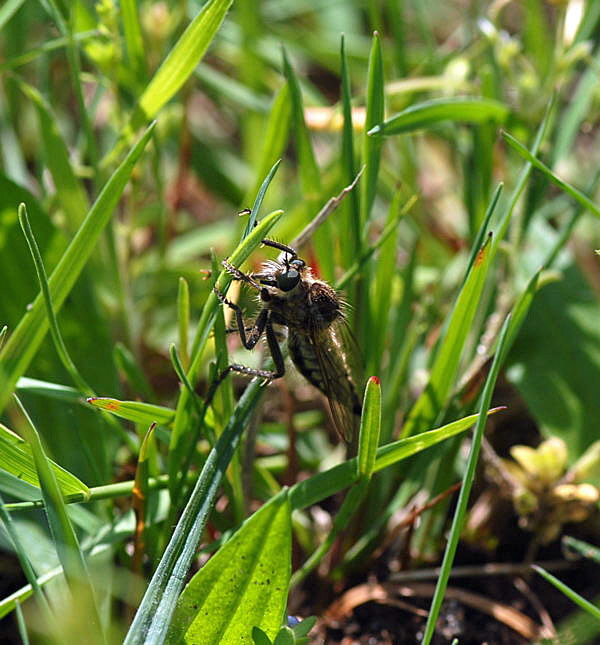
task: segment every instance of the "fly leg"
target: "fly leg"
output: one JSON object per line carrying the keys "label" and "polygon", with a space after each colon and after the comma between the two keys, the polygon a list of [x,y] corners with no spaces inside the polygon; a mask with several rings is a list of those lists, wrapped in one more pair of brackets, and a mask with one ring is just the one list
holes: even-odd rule
{"label": "fly leg", "polygon": [[263,291],[263,287],[259,284],[250,276],[246,274],[241,271],[236,267],[231,264],[225,259],[222,263],[228,273],[232,275],[234,279],[244,282],[259,291]]}
{"label": "fly leg", "polygon": [[211,386],[207,394],[206,402],[209,406],[218,388],[231,371],[249,376],[259,377],[269,381],[282,377],[285,372],[284,358],[269,316],[269,310],[265,307],[260,313],[248,336],[246,334],[247,329],[244,323],[241,310],[238,305],[227,300],[216,288],[215,293],[221,302],[234,310],[238,327],[237,331],[244,347],[250,350],[256,345],[261,336],[265,332],[268,346],[275,365],[275,370],[269,370],[254,368],[238,364],[232,364],[228,366],[220,373]]}

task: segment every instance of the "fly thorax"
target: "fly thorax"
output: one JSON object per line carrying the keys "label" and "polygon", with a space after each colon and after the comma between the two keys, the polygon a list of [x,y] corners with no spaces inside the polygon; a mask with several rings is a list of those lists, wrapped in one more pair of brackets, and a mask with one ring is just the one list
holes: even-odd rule
{"label": "fly thorax", "polygon": [[333,288],[324,282],[316,280],[310,285],[309,297],[314,318],[323,323],[319,326],[327,326],[342,315],[340,302],[336,292]]}

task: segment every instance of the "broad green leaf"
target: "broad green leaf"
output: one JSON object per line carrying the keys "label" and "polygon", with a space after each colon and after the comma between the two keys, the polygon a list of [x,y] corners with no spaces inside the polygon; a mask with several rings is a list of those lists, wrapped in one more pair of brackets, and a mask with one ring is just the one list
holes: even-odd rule
{"label": "broad green leaf", "polygon": [[[154,127],[152,124],[110,178],[48,280],[55,310],[58,312],[94,249],[99,236],[109,220],[135,165],[151,136]],[[4,408],[20,376],[24,373],[43,340],[48,327],[44,301],[40,293],[0,352],[0,411]]]}
{"label": "broad green leaf", "polygon": [[[30,445],[19,436],[0,423],[0,467],[22,480],[39,488],[40,484]],[[88,500],[90,493],[89,488],[75,476],[54,462],[49,461],[61,491],[64,496],[78,495],[83,497],[83,500]]]}
{"label": "broad green leaf", "polygon": [[133,132],[142,124],[154,117],[165,104],[181,87],[191,74],[206,52],[208,47],[218,31],[233,0],[209,0],[189,25],[160,67],[142,94],[132,117],[130,126]]}
{"label": "broad green leaf", "polygon": [[474,123],[484,123],[490,121],[504,123],[508,116],[509,110],[505,105],[492,99],[469,97],[456,97],[452,98],[434,99],[413,105],[369,130],[371,136],[378,135],[389,136],[430,127],[444,121]]}
{"label": "broad green leaf", "polygon": [[138,423],[148,425],[152,423],[163,425],[169,425],[174,421],[175,411],[166,407],[143,402],[131,401],[124,401],[112,398],[104,397],[90,397],[86,401],[94,407],[110,412],[116,416]]}
{"label": "broad green leaf", "polygon": [[223,645],[237,645],[241,643],[251,643],[252,626],[259,626],[272,640],[278,632],[286,606],[291,564],[291,514],[287,491],[283,491],[246,521],[230,540],[224,545],[192,579],[181,595],[173,621],[173,630],[167,642],[204,643],[219,643]]}
{"label": "broad green leaf", "polygon": [[[254,381],[246,389],[239,401],[226,427],[207,458],[187,504],[145,593],[125,640],[125,645],[158,645],[164,642],[181,591],[209,516],[213,509],[223,476],[230,463],[243,431],[263,389],[262,382]],[[251,234],[244,242],[253,238]]]}

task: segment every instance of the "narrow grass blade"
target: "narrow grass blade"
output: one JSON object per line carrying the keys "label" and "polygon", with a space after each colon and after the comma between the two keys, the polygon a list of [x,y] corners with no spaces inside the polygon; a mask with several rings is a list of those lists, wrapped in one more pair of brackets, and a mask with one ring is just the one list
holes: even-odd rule
{"label": "narrow grass blade", "polygon": [[72,524],[69,518],[64,500],[52,467],[43,449],[39,435],[28,414],[17,399],[17,407],[22,421],[20,427],[30,447],[39,479],[50,529],[55,547],[71,592],[78,598],[78,606],[81,611],[88,612],[91,642],[105,642],[95,596],[84,557]]}
{"label": "narrow grass blade", "polygon": [[133,133],[144,123],[153,118],[164,105],[181,87],[191,74],[206,52],[208,47],[218,31],[233,0],[209,0],[189,25],[160,67],[142,94],[130,121],[130,128]]}
{"label": "narrow grass blade", "polygon": [[[93,251],[99,236],[108,222],[134,167],[151,136],[154,126],[152,124],[110,178],[67,249],[49,279],[50,292],[55,311],[59,310]],[[40,345],[48,328],[44,300],[41,293],[36,299],[0,352],[0,411],[4,408],[19,377],[24,373]]]}
{"label": "narrow grass blade", "polygon": [[243,205],[247,206],[256,196],[263,182],[263,178],[282,155],[288,142],[292,109],[291,105],[289,84],[287,82],[279,91],[273,102],[265,128],[264,142],[261,151],[259,160],[257,164],[256,180],[245,195]]}
{"label": "narrow grass blade", "polygon": [[83,185],[75,173],[70,162],[69,152],[60,132],[56,118],[46,100],[38,90],[22,81],[19,81],[19,85],[24,94],[30,99],[37,110],[44,153],[45,162],[52,176],[56,191],[56,196],[64,211],[67,218],[69,229],[75,231],[82,221],[89,208],[88,200]]}
{"label": "narrow grass blade", "polygon": [[565,536],[563,539],[563,543],[566,548],[582,556],[591,560],[597,564],[600,564],[600,548],[599,548],[581,540],[579,540],[570,536]]}
{"label": "narrow grass blade", "polygon": [[562,593],[582,609],[600,621],[600,608],[599,608],[584,598],[564,583],[541,567],[536,565],[532,565],[532,568],[554,586]]}
{"label": "narrow grass blade", "polygon": [[[296,484],[290,490],[290,500],[294,510],[304,508],[318,502],[356,482],[358,478],[357,459],[354,458]],[[377,472],[432,446],[444,440],[467,430],[478,419],[477,415],[471,415],[436,429],[411,437],[390,443],[378,448],[373,471]],[[490,414],[496,411],[491,409]]]}
{"label": "narrow grass blade", "polygon": [[260,187],[255,198],[247,224],[242,237],[242,241],[246,238],[255,227],[262,203],[267,190],[280,164],[281,160],[279,158],[273,165]]}
{"label": "narrow grass blade", "polygon": [[374,31],[369,60],[369,65],[367,75],[367,88],[365,129],[362,146],[362,162],[365,166],[365,177],[361,185],[360,204],[361,226],[361,235],[368,219],[375,197],[381,157],[382,139],[370,136],[366,133],[384,120],[385,108],[383,60],[379,33]]}
{"label": "narrow grass blade", "polygon": [[177,302],[178,318],[179,353],[181,360],[181,364],[186,371],[189,366],[189,330],[190,308],[190,300],[189,285],[187,281],[184,277],[180,277],[178,285],[178,295]]}
{"label": "narrow grass blade", "polygon": [[21,377],[18,381],[16,386],[18,390],[37,394],[44,397],[51,398],[69,403],[82,403],[83,400],[80,392],[75,388],[36,379],[25,377]]}
{"label": "narrow grass blade", "polygon": [[[351,92],[351,84],[347,58],[345,48],[345,40],[342,34],[340,55],[341,61],[341,79],[342,83],[341,98],[343,117],[343,122],[341,156],[340,162],[344,173],[344,183],[348,184],[353,181],[357,173],[354,146],[354,135],[352,115]],[[359,195],[353,191],[349,197],[349,202],[346,206],[347,222],[344,233],[346,241],[343,247],[344,266],[349,266],[351,262],[360,252],[361,237],[360,220],[360,206]]]}
{"label": "narrow grass blade", "polygon": [[170,625],[173,613],[208,518],[213,508],[222,479],[234,453],[244,428],[263,388],[256,382],[249,385],[240,399],[227,426],[209,455],[168,545],[147,589],[125,640],[125,645],[142,644],[151,645],[163,643]]}
{"label": "narrow grass blade", "polygon": [[114,347],[113,352],[114,362],[122,374],[132,390],[143,399],[152,400],[156,400],[157,396],[153,388],[133,353],[121,342],[117,342]]}
{"label": "narrow grass blade", "polygon": [[139,19],[137,3],[133,0],[121,0],[120,5],[127,55],[132,76],[140,83],[146,78],[147,72],[145,57],[145,51],[141,27]]}
{"label": "narrow grass blade", "polygon": [[146,425],[155,423],[166,426],[170,425],[174,421],[175,415],[175,411],[166,407],[148,403],[135,401],[125,401],[107,397],[88,397],[87,402],[94,407],[111,413],[118,417]]}
{"label": "narrow grass blade", "polygon": [[5,25],[24,3],[25,0],[7,0],[0,9],[0,31]]}
{"label": "narrow grass blade", "polygon": [[529,151],[529,150],[507,132],[503,132],[502,135],[505,141],[525,159],[544,174],[549,180],[574,199],[582,206],[588,210],[597,217],[600,217],[600,208],[588,197],[582,192],[561,179],[549,168]]}
{"label": "narrow grass blade", "polygon": [[290,91],[292,111],[292,122],[294,126],[300,176],[303,193],[309,201],[314,201],[320,193],[321,185],[320,172],[315,157],[307,126],[304,117],[303,101],[298,80],[289,62],[285,49],[283,49],[283,67]]}
{"label": "narrow grass blade", "polygon": [[279,630],[286,605],[291,565],[291,514],[287,490],[284,490],[251,516],[192,579],[181,595],[173,619],[173,628],[166,643],[220,643],[224,645],[235,645],[249,640],[253,626],[257,626],[273,639]]}
{"label": "narrow grass blade", "polygon": [[[40,484],[32,452],[31,445],[4,425],[0,423],[0,467],[18,478],[40,488]],[[81,495],[84,501],[90,497],[90,489],[74,475],[49,459],[49,464],[53,471],[59,487],[63,495],[68,496]]]}
{"label": "narrow grass blade", "polygon": [[481,249],[458,296],[431,369],[428,384],[413,406],[403,427],[401,436],[405,437],[419,432],[433,423],[440,412],[447,404],[457,372],[464,345],[471,329],[471,325],[478,307],[490,264],[491,236]]}
{"label": "narrow grass blade", "polygon": [[463,480],[442,564],[422,642],[425,645],[429,645],[433,636],[441,607],[444,597],[454,558],[466,516],[468,502],[475,475],[483,435],[487,421],[488,410],[499,372],[506,354],[506,344],[509,338],[509,330],[511,319],[510,314],[504,322],[500,335],[495,356],[480,399],[477,421],[473,434],[472,442]]}
{"label": "narrow grass blade", "polygon": [[370,478],[373,472],[375,464],[381,426],[381,386],[379,378],[372,376],[367,383],[363,403],[363,411],[361,419],[358,453],[357,459],[358,475],[360,477]]}
{"label": "narrow grass blade", "polygon": [[493,121],[501,124],[505,122],[509,113],[507,106],[492,99],[468,97],[452,97],[454,98],[434,99],[413,105],[385,121],[372,126],[367,133],[372,136],[387,136],[400,134],[430,127],[444,121],[474,123],[485,123],[489,121]]}

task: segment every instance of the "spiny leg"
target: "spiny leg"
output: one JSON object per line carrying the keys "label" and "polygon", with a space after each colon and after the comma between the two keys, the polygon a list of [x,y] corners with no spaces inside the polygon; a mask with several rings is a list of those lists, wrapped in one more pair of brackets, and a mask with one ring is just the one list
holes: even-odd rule
{"label": "spiny leg", "polygon": [[[217,296],[221,303],[229,307],[235,312],[237,327],[236,331],[238,332],[242,343],[245,348],[249,350],[253,349],[257,343],[264,330],[268,315],[268,308],[263,308],[257,318],[253,326],[249,328],[245,325],[241,308],[236,304],[227,299],[216,287],[213,290]],[[250,331],[249,336],[245,336],[248,330]]]}
{"label": "spiny leg", "polygon": [[248,284],[259,291],[260,291],[264,288],[254,280],[253,281],[252,277],[244,273],[236,267],[228,262],[227,260],[223,260],[222,264],[229,273],[237,280],[244,282]]}
{"label": "spiny leg", "polygon": [[[206,406],[210,405],[218,387],[231,372],[237,372],[248,376],[259,377],[269,381],[282,377],[285,372],[285,366],[283,356],[274,330],[271,322],[268,316],[269,312],[267,308],[263,309],[251,334],[255,332],[260,324],[262,328],[252,346],[254,346],[262,334],[263,329],[266,333],[267,343],[275,365],[276,370],[268,370],[250,367],[238,364],[231,364],[224,369],[215,380],[210,388],[206,398]],[[264,321],[259,322],[264,313]],[[252,335],[248,341],[251,341]]]}

